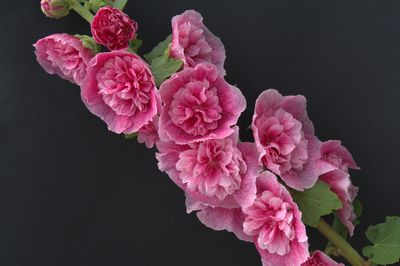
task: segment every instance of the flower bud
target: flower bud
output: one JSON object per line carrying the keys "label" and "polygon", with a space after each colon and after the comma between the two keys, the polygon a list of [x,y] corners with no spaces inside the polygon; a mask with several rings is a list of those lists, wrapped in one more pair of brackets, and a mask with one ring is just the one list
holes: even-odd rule
{"label": "flower bud", "polygon": [[70,8],[70,6],[67,0],[41,0],[41,8],[43,12],[47,17],[56,18],[61,18],[69,14]]}

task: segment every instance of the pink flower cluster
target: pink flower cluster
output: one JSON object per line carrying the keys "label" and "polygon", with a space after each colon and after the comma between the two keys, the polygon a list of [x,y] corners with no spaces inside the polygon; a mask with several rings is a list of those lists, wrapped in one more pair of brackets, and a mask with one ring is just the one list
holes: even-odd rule
{"label": "pink flower cluster", "polygon": [[327,183],[342,202],[343,208],[338,211],[339,218],[352,235],[354,228],[354,213],[352,204],[358,190],[351,182],[348,169],[359,169],[348,151],[339,141],[319,142],[306,110],[306,99],[302,96],[283,96],[273,88],[265,91],[257,98],[251,127],[254,135],[254,142],[240,142],[237,122],[246,105],[245,98],[239,89],[226,81],[224,68],[225,50],[221,41],[207,29],[200,14],[191,10],[172,18],[172,41],[169,47],[170,57],[183,61],[184,67],[161,84],[158,91],[151,69],[141,57],[126,50],[129,42],[135,35],[138,25],[121,11],[110,7],[104,7],[99,10],[92,23],[92,33],[96,42],[106,46],[112,51],[95,54],[77,38],[66,34],[55,34],[40,40],[35,44],[37,59],[47,72],[57,74],[81,86],[82,100],[89,110],[107,124],[110,131],[127,134],[137,133],[138,141],[150,148],[156,145],[159,170],[166,172],[174,183],[185,192],[187,212],[197,212],[197,216],[202,223],[215,230],[226,230],[234,233],[239,239],[253,243],[260,254],[264,266],[319,265],[339,265],[318,251],[310,257],[305,226],[301,220],[302,214],[286,187],[301,191],[312,187],[319,180]]}

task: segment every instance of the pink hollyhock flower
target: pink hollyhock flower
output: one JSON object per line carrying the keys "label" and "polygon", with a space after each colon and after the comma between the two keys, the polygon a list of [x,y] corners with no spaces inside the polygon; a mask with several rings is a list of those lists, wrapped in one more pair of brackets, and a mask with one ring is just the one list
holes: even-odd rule
{"label": "pink hollyhock flower", "polygon": [[307,239],[305,227],[301,220],[301,213],[287,190],[278,181],[275,175],[267,171],[260,174],[257,178],[257,195],[252,205],[243,209],[237,208],[233,209],[215,208],[200,203],[188,197],[186,203],[189,211],[196,210],[200,210],[197,214],[200,221],[207,226],[215,230],[226,230],[234,233],[241,240],[254,242],[262,258],[263,266],[285,266],[300,265],[306,261],[309,256]]}
{"label": "pink hollyhock flower", "polygon": [[92,34],[96,42],[107,47],[108,49],[113,50],[123,50],[128,48],[129,41],[134,38],[138,27],[138,24],[122,11],[118,9],[108,6],[100,8],[94,17],[92,22],[91,27]]}
{"label": "pink hollyhock flower", "polygon": [[86,76],[87,65],[94,55],[93,51],[84,47],[81,40],[74,36],[67,34],[54,34],[38,40],[34,45],[37,60],[47,73],[52,74],[56,74],[63,78],[79,85],[81,85]]}
{"label": "pink hollyhock flower", "polygon": [[322,143],[321,148],[321,155],[323,160],[333,165],[336,169],[324,174],[320,176],[320,179],[330,185],[332,191],[336,193],[341,201],[343,206],[340,210],[337,211],[338,216],[341,221],[348,229],[350,235],[353,235],[355,227],[353,223],[356,217],[353,208],[353,202],[357,195],[358,187],[354,186],[351,181],[350,176],[348,173],[348,168],[359,169],[359,168],[353,159],[350,153],[346,148],[342,146],[340,141],[331,140]]}
{"label": "pink hollyhock flower", "polygon": [[192,143],[185,145],[179,145],[172,142],[160,142],[156,144],[159,151],[156,156],[159,162],[158,165],[161,170],[167,172],[172,180],[181,188],[185,191],[188,196],[196,200],[215,207],[220,207],[231,208],[248,206],[252,204],[256,195],[255,178],[260,170],[261,170],[257,163],[257,150],[254,144],[248,143],[238,143],[238,128],[235,126],[235,132],[230,136],[224,139],[212,139],[201,142]]}
{"label": "pink hollyhock flower", "polygon": [[318,250],[313,253],[313,255],[304,263],[300,265],[303,266],[345,266],[344,264],[336,262],[322,252]]}
{"label": "pink hollyhock flower", "polygon": [[163,140],[171,140],[179,144],[184,144],[212,139],[221,139],[230,135],[235,131],[230,127],[235,125],[240,115],[245,109],[246,105],[246,101],[239,89],[227,83],[224,79],[218,72],[215,66],[208,64],[200,64],[193,68],[186,68],[180,72],[176,73],[161,85],[160,94],[164,105],[161,112],[160,119],[160,138]]}
{"label": "pink hollyhock flower", "polygon": [[153,120],[138,130],[138,134],[137,138],[139,143],[145,143],[145,146],[150,149],[151,148],[159,141],[158,128],[158,124],[159,118],[156,114],[156,116],[154,116]]}
{"label": "pink hollyhock flower", "polygon": [[147,65],[140,57],[131,53],[123,51],[112,51],[114,52],[101,53],[97,54],[90,62],[87,70],[88,74],[86,81],[81,88],[81,92],[82,100],[91,112],[99,117],[106,122],[109,130],[118,133],[130,134],[137,131],[150,122],[157,113],[160,107],[160,98],[152,74]]}
{"label": "pink hollyhock flower", "polygon": [[189,10],[172,18],[172,41],[170,49],[170,56],[183,61],[185,67],[194,67],[200,63],[210,63],[216,65],[222,75],[225,75],[224,65],[225,57],[225,49],[220,39],[210,32],[204,24],[202,16],[197,12],[193,10]]}
{"label": "pink hollyhock flower", "polygon": [[270,89],[265,91],[258,97],[253,118],[252,128],[256,144],[260,153],[259,160],[271,171],[280,176],[289,187],[299,190],[312,187],[317,180],[319,175],[334,169],[334,167],[320,159],[319,147],[320,143],[314,135],[314,128],[312,122],[309,120],[306,109],[306,99],[302,96],[282,96],[277,90]]}
{"label": "pink hollyhock flower", "polygon": [[301,220],[301,213],[287,190],[277,180],[276,176],[269,172],[264,172],[257,178],[257,197],[252,206],[242,210],[246,216],[245,220],[243,224],[244,232],[248,235],[253,236],[257,249],[261,255],[264,266],[283,265],[299,265],[308,259],[309,254],[308,249],[307,237],[304,224]]}

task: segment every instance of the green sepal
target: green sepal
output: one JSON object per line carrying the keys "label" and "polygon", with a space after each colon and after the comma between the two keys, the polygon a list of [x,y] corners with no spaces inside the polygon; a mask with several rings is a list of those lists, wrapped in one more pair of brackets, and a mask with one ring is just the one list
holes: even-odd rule
{"label": "green sepal", "polygon": [[107,5],[107,4],[105,0],[89,0],[85,2],[84,7],[91,10],[93,13],[97,13],[98,10],[103,7]]}
{"label": "green sepal", "polygon": [[158,57],[154,59],[153,59],[151,64],[150,67],[153,75],[155,79],[156,85],[157,87],[161,85],[162,82],[178,71],[181,67],[183,63],[181,60],[177,60],[169,58],[169,56],[167,53],[163,56]]}
{"label": "green sepal", "polygon": [[299,208],[302,213],[302,219],[304,223],[312,227],[316,227],[318,223],[321,216],[327,215],[331,213],[335,210],[342,208],[342,204],[340,200],[335,193],[330,190],[330,186],[324,182],[318,181],[313,187],[302,192],[293,190],[291,190],[292,197],[297,204]]}
{"label": "green sepal", "polygon": [[166,39],[155,46],[150,53],[144,55],[144,57],[149,64],[151,64],[152,60],[156,58],[164,55],[166,50],[168,49],[172,39],[172,37],[170,34]]}
{"label": "green sepal", "polygon": [[363,207],[362,203],[359,199],[355,199],[353,203],[353,210],[356,216],[356,218],[353,222],[354,226],[358,225],[360,223],[360,219],[359,219],[363,211]]}
{"label": "green sepal", "polygon": [[400,217],[396,216],[391,217],[387,217],[385,222],[374,226],[370,226],[366,232],[366,236],[370,242],[374,244],[373,246],[368,246],[363,248],[363,255],[370,258],[372,262],[376,264],[381,265],[393,264],[399,262],[400,258]]}
{"label": "green sepal", "polygon": [[106,4],[108,5],[119,9],[122,10],[125,8],[128,1],[129,0],[113,0],[115,1],[109,0],[105,0]]}
{"label": "green sepal", "polygon": [[137,53],[139,49],[142,45],[143,41],[140,39],[136,38],[130,41],[129,42],[129,49],[135,53]]}
{"label": "green sepal", "polygon": [[87,35],[82,35],[76,34],[75,37],[79,38],[82,42],[83,46],[91,50],[96,54],[100,52],[101,48],[94,40],[93,38]]}
{"label": "green sepal", "polygon": [[155,80],[157,86],[161,85],[161,83],[179,70],[180,70],[183,64],[182,60],[177,60],[169,57],[169,48],[172,38],[170,34],[165,40],[161,42],[155,47],[154,47],[152,51],[144,56],[144,57],[149,64]]}
{"label": "green sepal", "polygon": [[138,135],[138,133],[136,132],[129,134],[124,134],[124,138],[127,139],[133,139],[137,137]]}

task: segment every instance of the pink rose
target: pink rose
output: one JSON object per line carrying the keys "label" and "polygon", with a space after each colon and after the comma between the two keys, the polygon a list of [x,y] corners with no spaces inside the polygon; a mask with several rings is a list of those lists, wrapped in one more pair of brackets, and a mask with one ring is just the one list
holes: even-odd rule
{"label": "pink rose", "polygon": [[324,253],[318,250],[312,253],[314,254],[304,263],[300,265],[303,266],[345,266],[344,264],[340,263],[338,263],[334,261]]}
{"label": "pink rose", "polygon": [[319,159],[319,147],[320,143],[314,135],[314,128],[312,122],[309,120],[306,109],[306,99],[302,96],[282,96],[277,90],[270,89],[265,91],[258,97],[253,118],[252,128],[256,144],[260,153],[259,160],[271,171],[280,176],[289,187],[299,190],[312,187],[317,180],[319,175],[335,168],[334,167]]}
{"label": "pink rose", "polygon": [[47,73],[52,74],[57,74],[61,77],[79,85],[81,85],[86,76],[87,70],[87,65],[94,55],[93,51],[84,47],[81,40],[79,38],[66,34],[54,34],[38,40],[34,45],[37,60]]}
{"label": "pink rose", "polygon": [[158,128],[158,124],[159,118],[157,114],[156,116],[154,116],[153,120],[148,123],[138,130],[138,134],[137,138],[139,143],[145,143],[145,146],[150,149],[151,148],[159,141]]}
{"label": "pink rose", "polygon": [[230,127],[235,125],[242,111],[244,111],[246,106],[246,101],[239,89],[227,83],[219,73],[215,66],[208,64],[200,64],[193,68],[186,68],[180,72],[176,73],[161,85],[160,94],[164,105],[161,112],[160,119],[160,138],[164,140],[171,140],[179,144],[184,144],[211,139],[221,139],[230,135],[235,131]]}
{"label": "pink rose", "polygon": [[89,110],[107,123],[109,130],[118,133],[130,134],[137,131],[150,122],[157,113],[160,107],[160,98],[152,74],[147,65],[140,57],[131,53],[123,51],[112,51],[114,52],[101,53],[97,54],[89,63],[87,80],[81,88],[81,93],[82,99]]}
{"label": "pink rose", "polygon": [[92,35],[97,43],[106,46],[110,50],[123,50],[128,48],[129,41],[134,38],[138,27],[137,23],[133,20],[129,18],[130,17],[120,10],[109,6],[101,7],[94,17],[91,26]]}
{"label": "pink rose", "polygon": [[329,140],[321,144],[321,155],[323,160],[333,165],[336,169],[324,174],[320,176],[320,179],[330,185],[332,191],[336,193],[342,203],[343,207],[337,211],[338,216],[341,221],[348,229],[350,236],[353,235],[355,227],[353,223],[356,217],[353,208],[353,202],[357,195],[358,187],[354,186],[351,181],[350,176],[348,173],[348,168],[359,169],[359,168],[353,159],[350,153],[346,148],[342,146],[340,141]]}
{"label": "pink rose", "polygon": [[257,195],[254,203],[250,206],[243,209],[237,208],[233,209],[215,208],[202,204],[188,197],[186,202],[188,210],[200,210],[197,214],[200,221],[207,226],[215,230],[226,230],[232,232],[241,240],[254,242],[262,258],[263,266],[285,266],[300,265],[306,261],[309,256],[307,238],[304,224],[301,220],[301,213],[287,190],[278,181],[275,175],[267,171],[260,174],[257,178]]}
{"label": "pink rose", "polygon": [[220,39],[210,32],[204,25],[202,16],[197,12],[193,10],[189,10],[172,18],[172,27],[173,31],[172,36],[172,41],[170,49],[170,56],[183,61],[185,67],[194,67],[200,63],[210,63],[216,66],[222,75],[225,75],[224,65],[225,57],[225,49]]}
{"label": "pink rose", "polygon": [[238,143],[238,127],[235,127],[235,133],[224,139],[212,139],[201,142],[192,143],[185,145],[179,145],[172,142],[165,142],[161,141],[156,145],[159,151],[156,155],[159,162],[158,167],[163,171],[167,172],[172,180],[181,188],[185,191],[188,196],[203,203],[216,207],[232,208],[249,206],[253,203],[256,193],[255,178],[261,169],[257,163],[257,150],[254,144],[248,143]]}

